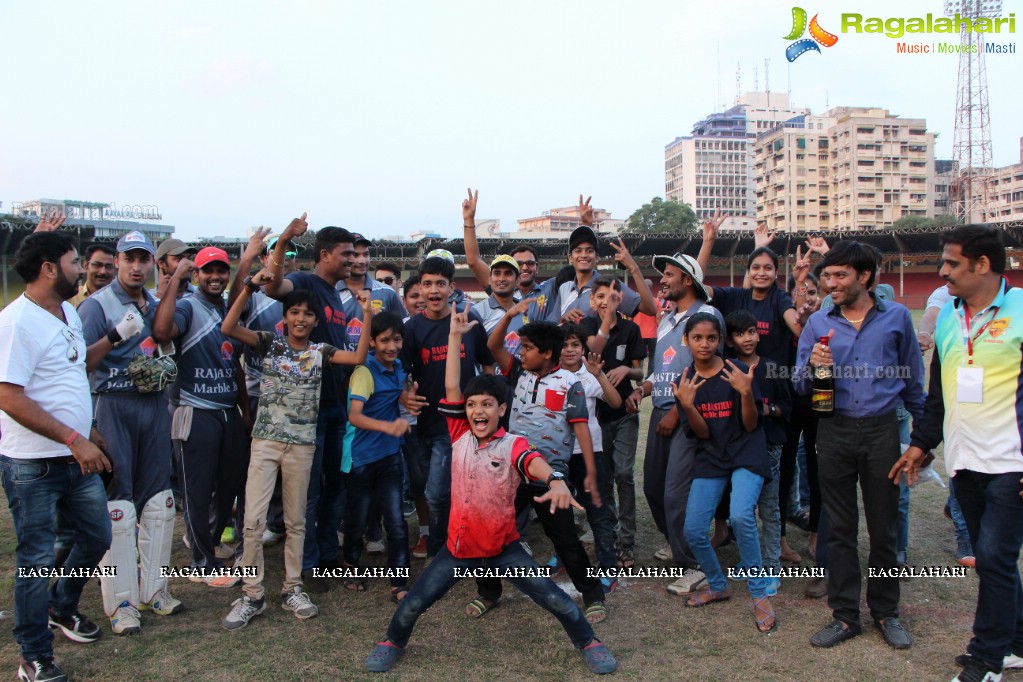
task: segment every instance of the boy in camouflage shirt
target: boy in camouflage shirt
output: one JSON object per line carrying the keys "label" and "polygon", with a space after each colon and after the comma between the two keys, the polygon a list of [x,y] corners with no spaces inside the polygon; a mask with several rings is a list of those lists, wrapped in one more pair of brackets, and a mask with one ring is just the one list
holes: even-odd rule
{"label": "boy in camouflage shirt", "polygon": [[[279,470],[281,474],[286,535],[285,550],[285,577],[281,605],[301,619],[315,617],[319,611],[303,590],[301,574],[305,527],[306,496],[315,449],[316,429],[323,363],[357,365],[366,362],[370,336],[363,335],[355,351],[343,351],[324,343],[310,344],[309,336],[321,315],[314,293],[296,288],[282,299],[286,336],[282,337],[270,332],[255,332],[238,325],[249,296],[273,277],[265,270],[245,281],[245,286],[222,323],[222,333],[249,346],[263,361],[263,375],[259,405],[252,434],[251,453],[246,488],[243,566],[256,569],[255,574],[244,577],[244,596],[233,603],[233,608],[222,624],[228,631],[244,628],[251,618],[265,611],[262,538],[267,511]],[[365,321],[372,317],[370,300],[363,291],[359,293]]]}

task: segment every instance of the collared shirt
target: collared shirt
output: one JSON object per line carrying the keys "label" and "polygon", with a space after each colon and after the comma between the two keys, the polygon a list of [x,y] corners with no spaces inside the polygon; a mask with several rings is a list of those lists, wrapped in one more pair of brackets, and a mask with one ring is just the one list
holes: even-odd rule
{"label": "collared shirt", "polygon": [[[395,360],[393,367],[388,369],[370,352],[365,363],[354,370],[349,383],[349,404],[357,401],[362,403],[362,414],[368,418],[389,422],[399,419],[399,398],[405,378],[405,373],[399,360]],[[349,421],[343,441],[343,460],[342,471],[372,463],[399,452],[403,439],[376,430],[358,429]]]}
{"label": "collared shirt", "polygon": [[875,304],[867,313],[859,331],[840,314],[840,308],[815,312],[809,319],[800,337],[792,380],[797,392],[805,394],[811,391],[812,372],[808,364],[813,345],[833,329],[835,333],[829,344],[835,365],[835,413],[850,417],[868,417],[881,415],[895,410],[900,398],[914,418],[919,418],[923,411],[922,366],[921,354],[910,312],[902,304],[882,301],[872,296]]}
{"label": "collared shirt", "polygon": [[[147,291],[143,291],[146,309],[143,315],[144,327],[141,333],[124,341],[110,350],[89,377],[93,393],[137,393],[137,389],[126,369],[136,354],[153,357],[159,346],[152,336],[152,326],[159,302]],[[134,299],[116,277],[110,284],[94,294],[81,304],[78,311],[82,321],[87,345],[91,345],[105,336],[122,320],[126,312],[133,309],[141,313]]]}
{"label": "collared shirt", "polygon": [[[603,354],[604,372],[608,373],[622,365],[632,369],[634,360],[642,361],[647,355],[647,350],[638,325],[626,319],[619,313],[614,325],[610,330]],[[597,416],[602,422],[617,421],[628,414],[624,404],[634,388],[632,379],[625,379],[618,384],[617,389],[622,399],[622,406],[613,409],[603,401],[597,402]],[[601,325],[601,318],[594,316],[583,319],[580,323],[581,328],[592,335],[596,335]]]}
{"label": "collared shirt", "polygon": [[[364,325],[362,308],[354,291],[348,288],[345,280],[340,280],[336,286],[340,297],[347,322],[346,330],[348,342],[344,349],[354,351],[358,345]],[[397,293],[390,287],[366,275],[366,282],[363,289],[369,289],[373,313],[389,312],[404,318],[405,310]]]}
{"label": "collared shirt", "polygon": [[[584,363],[580,368],[573,373],[577,378],[583,391],[586,401],[587,410],[589,414],[588,428],[594,453],[603,452],[603,444],[601,424],[597,416],[597,407],[598,401],[603,402],[604,396],[604,391],[598,379],[587,370]],[[572,454],[582,454],[582,448],[577,438]]]}
{"label": "collared shirt", "polygon": [[588,424],[589,417],[584,390],[575,374],[559,366],[544,375],[522,369],[519,359],[514,357],[510,367],[501,368],[515,385],[511,407],[510,430],[527,438],[531,446],[538,450],[553,468],[567,475],[570,460],[575,444],[574,423]]}
{"label": "collared shirt", "polygon": [[513,297],[516,302],[518,302],[524,299],[529,299],[534,298],[542,293],[542,283],[538,282],[534,279],[532,287],[526,292],[524,294],[520,288],[516,288]]}
{"label": "collared shirt", "polygon": [[[487,299],[474,305],[473,310],[483,321],[483,327],[489,339],[490,334],[504,316],[506,311],[498,300],[491,294]],[[509,323],[504,345],[507,352],[513,356],[517,355],[521,342],[518,331],[526,322],[525,315],[516,315]]]}
{"label": "collared shirt", "polygon": [[725,327],[721,312],[706,302],[698,300],[686,310],[681,310],[672,315],[665,315],[658,328],[658,336],[653,357],[654,361],[651,373],[646,380],[652,383],[652,403],[654,408],[669,408],[675,405],[674,386],[682,372],[692,364],[693,360],[690,352],[683,342],[685,323],[690,317],[700,312],[710,313],[719,319],[722,331]]}
{"label": "collared shirt", "polygon": [[925,451],[935,448],[944,439],[945,471],[969,470],[989,474],[1023,472],[1022,436],[1023,432],[1023,299],[1023,289],[1007,287],[1004,278],[999,293],[985,311],[971,311],[971,337],[975,337],[973,344],[973,366],[984,368],[982,403],[970,403],[958,401],[958,371],[965,365],[968,353],[964,343],[965,311],[960,298],[943,306],[937,320],[928,396],[923,418],[914,423],[911,443]]}
{"label": "collared shirt", "polygon": [[79,305],[91,295],[85,282],[79,288],[78,293],[68,301],[71,305],[77,309]]}
{"label": "collared shirt", "polygon": [[954,298],[949,291],[947,284],[939,287],[932,292],[928,298],[925,309],[936,308],[940,309],[950,302],[954,300]]}
{"label": "collared shirt", "polygon": [[[527,313],[530,322],[543,320],[558,323],[565,314],[572,310],[581,310],[584,315],[595,314],[590,303],[590,298],[594,281],[604,273],[594,270],[586,283],[580,288],[575,277],[561,285],[550,300],[541,300],[553,287],[554,279],[548,280],[540,287],[545,289],[534,301]],[[622,300],[618,310],[628,316],[633,316],[638,309],[641,300],[638,294],[627,286],[622,286]],[[544,288],[549,282],[552,287]]]}
{"label": "collared shirt", "polygon": [[178,371],[171,395],[171,404],[189,406],[201,409],[230,409],[237,405],[237,386],[234,375],[235,359],[240,351],[237,344],[222,335],[221,326],[225,312],[222,306],[211,302],[201,295],[179,299],[176,304],[174,322],[181,334],[177,340],[178,350]]}
{"label": "collared shirt", "polygon": [[[198,293],[198,289],[189,281],[186,281],[186,285],[178,300],[192,296]],[[160,300],[158,296],[158,288],[155,287],[147,290],[158,302]]]}
{"label": "collared shirt", "polygon": [[452,444],[451,477],[451,503],[446,546],[454,557],[462,559],[498,556],[506,545],[518,539],[514,501],[520,482],[531,479],[527,473],[530,462],[541,455],[529,445],[526,439],[499,429],[488,443],[481,444],[470,430],[463,403],[450,403],[445,399],[440,401],[440,412],[446,419]]}
{"label": "collared shirt", "polygon": [[[92,413],[92,404],[85,367],[86,347],[81,320],[71,305],[66,301],[61,304],[66,323],[21,295],[0,312],[0,382],[22,386],[26,397],[38,403],[46,413],[78,432],[80,438],[89,436]],[[54,441],[23,426],[4,411],[0,411],[0,454],[15,459],[23,459],[70,456],[70,449],[62,442]]]}

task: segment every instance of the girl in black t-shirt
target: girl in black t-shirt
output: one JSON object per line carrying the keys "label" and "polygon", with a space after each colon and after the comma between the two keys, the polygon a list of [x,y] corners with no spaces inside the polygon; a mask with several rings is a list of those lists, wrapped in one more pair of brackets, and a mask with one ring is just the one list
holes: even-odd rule
{"label": "girl in black t-shirt", "polygon": [[767,594],[768,580],[762,566],[759,537],[754,512],[764,481],[770,477],[765,437],[756,405],[761,399],[751,368],[740,362],[722,359],[718,353],[722,330],[716,316],[699,312],[687,321],[684,339],[695,361],[680,379],[675,391],[680,412],[686,419],[688,437],[697,440],[692,483],[687,504],[684,531],[685,537],[706,576],[709,587],[693,593],[686,605],[697,607],[731,598],[727,581],[707,536],[707,530],[727,484],[731,482],[730,520],[737,539],[743,569],[754,606],[754,617],[759,632],[770,633],[776,628],[775,614]]}

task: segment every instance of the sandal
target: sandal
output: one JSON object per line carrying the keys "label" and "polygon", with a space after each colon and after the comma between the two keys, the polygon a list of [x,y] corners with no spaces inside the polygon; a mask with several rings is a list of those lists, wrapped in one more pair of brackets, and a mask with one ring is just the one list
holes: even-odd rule
{"label": "sandal", "polygon": [[499,606],[501,602],[499,600],[488,603],[482,598],[476,598],[467,604],[465,610],[467,614],[474,619],[478,619],[487,613]]}
{"label": "sandal", "polygon": [[635,566],[634,548],[630,547],[623,547],[619,550],[617,563],[620,568],[629,569]]}
{"label": "sandal", "polygon": [[[763,634],[769,634],[775,631],[777,627],[777,618],[768,596],[753,599],[753,605],[754,609],[753,614],[757,629]],[[769,627],[764,628],[768,621],[772,622]],[[758,614],[763,614],[763,617],[758,617]],[[766,608],[764,605],[766,601]]]}
{"label": "sandal", "polygon": [[607,618],[608,610],[606,606],[603,602],[598,601],[592,603],[585,609],[584,614],[587,621],[591,624],[595,624],[603,622]]}
{"label": "sandal", "polygon": [[407,595],[409,591],[407,587],[392,587],[390,591],[390,598],[392,602],[396,604],[400,604],[401,602]]}
{"label": "sandal", "polygon": [[699,608],[715,602],[726,601],[730,599],[732,595],[727,589],[719,592],[709,588],[698,590],[692,594],[686,602],[687,607]]}

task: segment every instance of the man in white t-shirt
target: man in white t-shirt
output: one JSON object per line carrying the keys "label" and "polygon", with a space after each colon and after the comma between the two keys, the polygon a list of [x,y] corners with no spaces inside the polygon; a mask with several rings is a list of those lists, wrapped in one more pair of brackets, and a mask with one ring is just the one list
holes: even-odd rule
{"label": "man in white t-shirt", "polygon": [[[70,640],[86,643],[100,638],[100,628],[77,611],[82,590],[111,543],[111,526],[103,482],[98,474],[112,471],[100,436],[92,426],[92,406],[86,368],[87,351],[81,320],[67,300],[76,294],[82,271],[72,236],[58,232],[39,232],[26,237],[15,255],[15,269],[26,283],[25,293],[0,312],[0,470],[17,537],[14,634],[21,650],[19,680],[67,680],[54,661],[51,628],[61,630]],[[75,532],[75,543],[63,566],[64,575],[49,588],[54,559],[55,519],[58,507],[64,511]]]}

